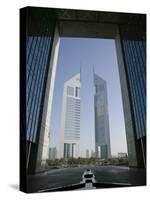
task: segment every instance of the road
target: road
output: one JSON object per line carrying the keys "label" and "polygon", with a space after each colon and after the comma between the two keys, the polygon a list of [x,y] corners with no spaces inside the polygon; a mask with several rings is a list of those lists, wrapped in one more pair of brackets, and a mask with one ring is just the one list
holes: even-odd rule
{"label": "road", "polygon": [[84,171],[88,168],[90,168],[93,172],[95,174],[95,178],[97,182],[118,183],[126,183],[134,185],[145,185],[146,179],[146,174],[144,169],[131,168],[127,167],[117,166],[98,166],[100,167],[93,166],[87,167],[89,166],[80,166],[82,167],[74,168],[68,168],[52,170],[42,173],[35,175],[30,176],[27,178],[28,192],[36,192],[40,190],[44,190],[49,189],[60,187],[73,184],[79,183],[82,179],[81,177]]}

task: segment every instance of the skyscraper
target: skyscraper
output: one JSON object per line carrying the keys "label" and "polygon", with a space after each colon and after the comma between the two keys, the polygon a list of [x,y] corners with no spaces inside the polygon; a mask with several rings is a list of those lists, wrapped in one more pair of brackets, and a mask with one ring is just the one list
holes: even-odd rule
{"label": "skyscraper", "polygon": [[89,158],[90,157],[89,150],[90,149],[86,149],[86,158]]}
{"label": "skyscraper", "polygon": [[54,160],[57,159],[57,148],[56,147],[53,147],[49,148],[49,158],[50,160]]}
{"label": "skyscraper", "polygon": [[95,153],[92,149],[91,153],[91,157],[94,158],[95,158]]}
{"label": "skyscraper", "polygon": [[109,124],[108,111],[107,92],[107,88],[106,81],[102,79],[102,78],[95,74],[94,73],[94,78],[95,92],[94,101],[95,119],[95,149],[96,157],[99,158],[103,159],[107,159],[111,157],[110,142]]}
{"label": "skyscraper", "polygon": [[79,153],[80,135],[80,89],[81,85],[80,80],[80,74],[77,74],[68,80],[64,83],[63,96],[62,108],[61,121],[61,126],[60,149],[60,157],[66,159],[74,157],[76,158],[79,157]]}

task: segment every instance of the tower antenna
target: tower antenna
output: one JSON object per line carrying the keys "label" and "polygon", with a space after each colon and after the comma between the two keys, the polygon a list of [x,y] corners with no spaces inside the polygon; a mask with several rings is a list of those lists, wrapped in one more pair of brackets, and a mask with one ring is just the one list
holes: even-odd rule
{"label": "tower antenna", "polygon": [[95,81],[94,83],[95,78],[95,74],[94,65],[93,63],[93,82],[95,87]]}
{"label": "tower antenna", "polygon": [[81,77],[82,73],[82,61],[80,61],[80,81],[81,83],[81,79],[82,75]]}

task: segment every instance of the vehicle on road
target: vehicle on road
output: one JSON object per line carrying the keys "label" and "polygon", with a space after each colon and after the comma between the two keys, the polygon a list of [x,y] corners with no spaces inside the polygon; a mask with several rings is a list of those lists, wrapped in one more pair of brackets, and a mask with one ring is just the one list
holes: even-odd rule
{"label": "vehicle on road", "polygon": [[87,186],[88,188],[91,187],[93,187],[93,183],[96,183],[95,176],[93,172],[89,169],[88,169],[85,171],[84,172],[82,176],[82,181],[79,183],[84,183],[86,188]]}

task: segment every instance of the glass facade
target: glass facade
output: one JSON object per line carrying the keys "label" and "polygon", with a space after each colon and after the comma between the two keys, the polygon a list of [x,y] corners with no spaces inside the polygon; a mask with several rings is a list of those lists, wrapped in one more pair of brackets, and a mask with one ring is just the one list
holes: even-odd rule
{"label": "glass facade", "polygon": [[107,92],[107,85],[105,80],[95,74],[94,73],[94,77],[95,91],[94,99],[95,123],[95,147],[96,157],[103,159],[107,159],[111,157],[110,146],[110,141],[109,124],[108,111]]}
{"label": "glass facade", "polygon": [[125,59],[127,67],[127,72],[131,97],[132,106],[133,110],[135,124],[136,132],[136,137],[137,139],[141,138],[146,135],[146,43],[145,41],[137,40],[129,40],[125,39],[121,42],[123,42],[123,48],[125,56]]}
{"label": "glass facade", "polygon": [[42,96],[43,94],[44,80],[45,82],[47,64],[51,40],[51,37],[45,36],[29,36],[27,37],[26,52],[26,65],[27,63],[26,72],[26,110],[27,108],[26,117],[26,126],[27,132],[26,136],[28,141],[35,142],[36,142],[36,138],[38,123],[41,104]]}

